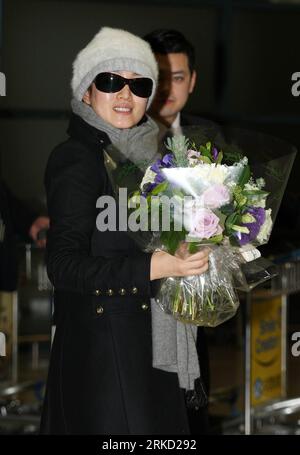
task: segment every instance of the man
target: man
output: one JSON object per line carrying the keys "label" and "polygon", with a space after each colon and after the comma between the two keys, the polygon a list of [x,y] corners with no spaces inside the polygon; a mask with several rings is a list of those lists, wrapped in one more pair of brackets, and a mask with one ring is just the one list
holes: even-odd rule
{"label": "man", "polygon": [[39,216],[35,213],[31,212],[20,200],[15,197],[3,181],[0,181],[0,291],[14,291],[17,287],[17,257],[16,240],[17,236],[30,241],[35,241],[39,247],[45,247],[45,239],[39,239],[39,231],[48,229],[49,225],[49,218],[44,216]]}
{"label": "man", "polygon": [[159,66],[159,84],[157,92],[151,107],[150,114],[157,122],[161,130],[161,136],[165,132],[167,128],[179,128],[180,126],[195,125],[211,125],[212,123],[207,120],[197,117],[185,114],[181,112],[186,104],[195,87],[197,75],[195,68],[195,49],[180,31],[172,30],[162,29],[151,32],[143,38],[150,44],[155,55]]}
{"label": "man", "polygon": [[[156,57],[159,68],[159,83],[157,91],[151,107],[150,114],[156,121],[160,129],[160,141],[165,137],[169,128],[173,129],[177,129],[183,126],[196,125],[210,126],[214,124],[207,120],[194,116],[183,114],[182,111],[194,89],[197,75],[195,68],[195,50],[191,43],[185,38],[183,34],[176,30],[160,29],[147,34],[144,38],[150,45]],[[201,375],[207,395],[209,394],[209,370],[208,351],[205,336],[204,329],[199,327],[197,337],[197,348],[199,359]],[[207,407],[196,409],[189,409],[189,421],[192,434],[204,434],[209,432],[208,417]]]}

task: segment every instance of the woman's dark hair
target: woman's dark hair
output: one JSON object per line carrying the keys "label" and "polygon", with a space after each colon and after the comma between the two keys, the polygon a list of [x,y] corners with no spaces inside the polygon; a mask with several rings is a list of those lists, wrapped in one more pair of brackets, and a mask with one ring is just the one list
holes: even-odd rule
{"label": "woman's dark hair", "polygon": [[176,30],[168,29],[158,29],[144,36],[143,39],[149,43],[154,53],[162,54],[175,53],[183,53],[187,55],[189,68],[192,74],[195,68],[195,50],[193,46],[185,37],[182,33]]}

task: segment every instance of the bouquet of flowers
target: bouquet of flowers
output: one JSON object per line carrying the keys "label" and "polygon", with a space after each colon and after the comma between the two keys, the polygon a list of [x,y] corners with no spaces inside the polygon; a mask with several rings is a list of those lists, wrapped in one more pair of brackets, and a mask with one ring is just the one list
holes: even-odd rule
{"label": "bouquet of flowers", "polygon": [[186,135],[180,134],[168,138],[166,143],[167,153],[160,159],[148,166],[138,189],[132,193],[127,206],[134,214],[135,226],[131,231],[137,231],[135,223],[139,223],[140,236],[135,235],[146,250],[163,249],[174,255],[182,241],[188,242],[190,254],[204,247],[209,247],[211,251],[209,257],[209,269],[205,274],[182,278],[172,277],[164,279],[156,301],[165,312],[172,314],[181,321],[199,325],[215,327],[235,315],[239,305],[239,301],[236,289],[248,290],[259,282],[271,277],[262,264],[263,278],[249,285],[245,276],[243,264],[253,260],[254,265],[260,254],[256,247],[268,242],[295,154],[290,155],[284,167],[281,156],[271,159],[268,153],[264,156],[260,153],[260,159],[250,166],[249,159],[237,144],[228,144],[222,137],[196,142],[194,131],[190,129]]}

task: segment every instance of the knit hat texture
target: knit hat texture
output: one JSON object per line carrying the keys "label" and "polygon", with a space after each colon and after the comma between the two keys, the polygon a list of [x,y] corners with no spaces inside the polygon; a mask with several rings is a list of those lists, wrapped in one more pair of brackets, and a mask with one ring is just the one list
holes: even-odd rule
{"label": "knit hat texture", "polygon": [[97,75],[102,72],[121,71],[129,71],[134,72],[144,77],[149,77],[153,82],[153,90],[148,102],[147,108],[149,107],[154,96],[157,84],[158,72],[158,68],[156,60],[149,44],[142,39],[124,30],[107,27],[103,27],[86,46],[78,54],[73,64],[73,75],[71,85],[74,97],[81,101],[85,93]]}

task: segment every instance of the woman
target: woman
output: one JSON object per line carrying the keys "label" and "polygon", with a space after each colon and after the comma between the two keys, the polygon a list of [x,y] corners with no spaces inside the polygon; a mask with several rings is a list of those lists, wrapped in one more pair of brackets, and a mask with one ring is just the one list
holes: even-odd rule
{"label": "woman", "polygon": [[104,151],[112,143],[131,161],[150,160],[156,155],[156,125],[144,114],[153,97],[157,81],[157,66],[149,45],[139,38],[125,31],[104,27],[78,55],[74,63],[72,84],[73,94],[72,107],[73,113],[68,131],[69,139],[54,150],[48,162],[45,180],[51,224],[48,240],[47,262],[49,276],[55,288],[54,298],[56,331],[51,354],[49,372],[40,432],[47,434],[185,434],[189,432],[183,393],[179,386],[177,375],[152,367],[151,318],[149,302],[155,291],[156,280],[169,276],[185,276],[204,272],[207,268],[208,252],[201,252],[183,259],[163,252],[147,253],[141,252],[126,232],[114,231],[101,232],[95,229],[97,214],[96,201],[102,195],[113,194],[104,163]]}

